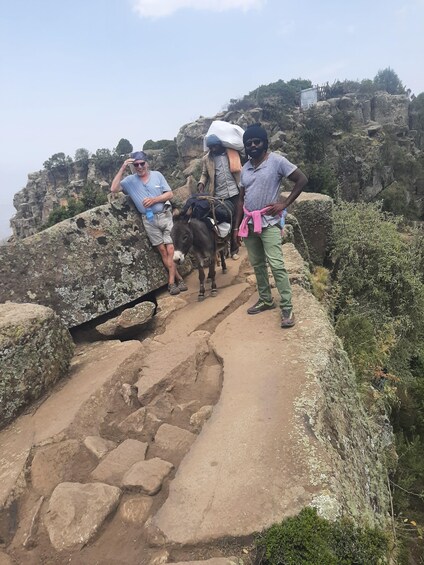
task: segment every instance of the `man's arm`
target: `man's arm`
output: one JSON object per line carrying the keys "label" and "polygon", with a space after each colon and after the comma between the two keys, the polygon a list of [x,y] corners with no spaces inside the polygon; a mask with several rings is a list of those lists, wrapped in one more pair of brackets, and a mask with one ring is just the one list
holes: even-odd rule
{"label": "man's arm", "polygon": [[296,200],[296,199],[300,194],[308,181],[306,175],[298,168],[290,174],[287,178],[295,183],[288,197],[281,202],[270,204],[267,214],[275,216],[279,214]]}
{"label": "man's arm", "polygon": [[116,193],[120,191],[121,189],[120,182],[121,184],[123,174],[124,174],[126,167],[133,162],[134,162],[134,159],[128,158],[123,164],[114,178],[111,185],[111,189],[110,189],[112,193]]}
{"label": "man's arm", "polygon": [[197,191],[200,192],[204,192],[206,184],[209,180],[209,176],[207,168],[206,158],[204,157],[202,160],[202,171],[200,179],[197,185]]}
{"label": "man's arm", "polygon": [[167,200],[171,200],[173,197],[173,192],[171,191],[167,191],[158,196],[146,198],[142,201],[144,207],[148,208],[157,203],[166,202]]}

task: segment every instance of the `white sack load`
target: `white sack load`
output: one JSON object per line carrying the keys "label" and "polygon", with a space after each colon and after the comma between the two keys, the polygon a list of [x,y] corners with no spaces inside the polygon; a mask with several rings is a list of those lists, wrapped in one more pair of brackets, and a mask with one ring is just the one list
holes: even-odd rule
{"label": "white sack load", "polygon": [[206,138],[211,135],[216,135],[221,141],[223,146],[238,151],[243,150],[243,138],[244,130],[240,126],[219,120],[214,120],[211,124],[204,139],[204,151],[208,150],[206,143]]}

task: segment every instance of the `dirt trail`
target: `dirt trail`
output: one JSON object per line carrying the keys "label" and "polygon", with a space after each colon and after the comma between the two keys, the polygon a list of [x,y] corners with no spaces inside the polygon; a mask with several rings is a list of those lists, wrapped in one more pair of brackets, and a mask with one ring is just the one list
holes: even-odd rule
{"label": "dirt trail", "polygon": [[[296,416],[296,400],[306,391],[309,365],[317,362],[317,351],[321,356],[320,328],[326,317],[311,295],[298,285],[294,285],[297,325],[291,330],[280,330],[278,309],[249,317],[244,310],[257,299],[251,271],[243,252],[240,262],[230,262],[228,274],[219,276],[219,296],[197,303],[197,280],[195,272],[188,279],[189,291],[175,298],[159,297],[158,305],[165,313],[162,325],[156,321],[137,340],[78,345],[70,376],[45,402],[0,434],[2,449],[2,485],[0,493],[7,509],[0,519],[5,553],[16,564],[138,565],[237,556],[248,559],[253,534],[285,516],[298,512],[322,487],[307,464],[299,430],[307,427]],[[74,487],[97,484],[101,482],[120,488],[119,501],[102,519],[90,515],[90,535],[84,542],[83,524],[74,521],[65,527],[55,514],[53,499],[62,483]],[[287,245],[286,262],[293,282],[304,282],[303,263],[293,246]],[[151,467],[156,460],[161,470]],[[73,527],[80,537],[72,537]]]}

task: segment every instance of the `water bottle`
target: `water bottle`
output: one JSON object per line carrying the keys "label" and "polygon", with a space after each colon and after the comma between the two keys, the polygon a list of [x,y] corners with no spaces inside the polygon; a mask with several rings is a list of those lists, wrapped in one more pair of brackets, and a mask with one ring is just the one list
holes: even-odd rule
{"label": "water bottle", "polygon": [[146,208],[146,217],[149,222],[152,222],[154,218],[154,214],[151,208]]}
{"label": "water bottle", "polygon": [[283,230],[285,225],[285,221],[287,214],[287,209],[284,209],[282,212],[280,219],[280,224],[281,230]]}

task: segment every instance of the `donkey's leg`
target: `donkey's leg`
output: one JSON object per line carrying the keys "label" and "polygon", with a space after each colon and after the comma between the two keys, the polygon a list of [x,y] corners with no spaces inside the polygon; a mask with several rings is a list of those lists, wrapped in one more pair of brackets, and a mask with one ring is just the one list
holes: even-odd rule
{"label": "donkey's leg", "polygon": [[205,296],[205,288],[204,284],[205,280],[205,274],[203,266],[199,265],[198,270],[200,286],[199,288],[198,301],[200,301],[204,300]]}
{"label": "donkey's leg", "polygon": [[215,261],[211,260],[209,268],[209,276],[211,280],[211,296],[215,296],[217,295],[216,276],[216,268]]}
{"label": "donkey's leg", "polygon": [[221,259],[222,272],[223,274],[227,273],[226,258],[225,248],[219,251]]}

